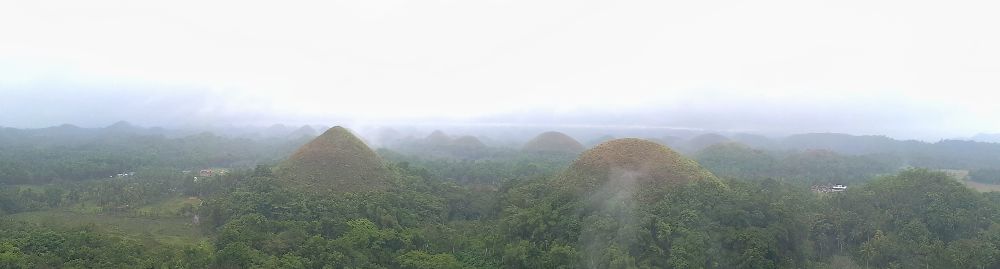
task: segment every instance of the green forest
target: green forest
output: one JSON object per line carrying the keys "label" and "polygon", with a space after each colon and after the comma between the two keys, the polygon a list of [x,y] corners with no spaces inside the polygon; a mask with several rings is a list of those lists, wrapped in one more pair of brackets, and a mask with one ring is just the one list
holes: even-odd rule
{"label": "green forest", "polygon": [[[541,135],[518,148],[488,145],[471,136],[450,137],[442,133],[372,147],[341,126],[319,135],[277,139],[236,138],[205,133],[176,137],[152,134],[88,131],[58,127],[47,130],[0,129],[0,268],[666,268],[1000,268],[1000,192],[978,191],[966,183],[1000,184],[1000,144],[958,141],[932,143],[839,135],[800,135],[781,140],[729,139],[707,143],[705,138],[678,145],[654,139],[624,138],[586,147],[560,132]],[[831,184],[847,184],[845,191],[816,191]]]}

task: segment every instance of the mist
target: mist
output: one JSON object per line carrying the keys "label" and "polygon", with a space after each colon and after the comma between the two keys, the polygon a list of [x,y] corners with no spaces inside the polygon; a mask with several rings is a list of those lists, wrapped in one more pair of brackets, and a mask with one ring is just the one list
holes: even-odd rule
{"label": "mist", "polygon": [[770,1],[754,4],[731,1],[684,3],[649,1],[610,3],[568,1],[528,2],[436,2],[419,4],[402,1],[331,2],[272,5],[267,3],[178,1],[165,4],[138,4],[107,0],[94,2],[1,3],[0,13],[0,127],[37,128],[67,123],[87,127],[101,127],[123,120],[142,126],[255,126],[316,124],[358,126],[432,126],[436,128],[516,127],[550,129],[594,128],[696,130],[702,132],[744,132],[778,136],[814,132],[834,132],[931,141],[1000,132],[1000,107],[991,104],[997,99],[1000,36],[989,34],[1000,21],[991,11],[998,7],[989,1],[966,1],[945,7],[930,3],[842,1]]}
{"label": "mist", "polygon": [[0,0],[0,267],[9,268],[741,268],[1000,268],[1000,15],[1000,1],[726,0],[683,1],[457,0],[254,1]]}

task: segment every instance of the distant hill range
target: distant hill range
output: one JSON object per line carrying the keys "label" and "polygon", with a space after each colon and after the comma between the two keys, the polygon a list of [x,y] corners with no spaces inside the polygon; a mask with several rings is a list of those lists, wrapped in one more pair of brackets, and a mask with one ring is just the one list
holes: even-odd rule
{"label": "distant hill range", "polygon": [[1000,134],[978,134],[974,136],[969,139],[971,140],[979,142],[1000,143]]}
{"label": "distant hill range", "polygon": [[[942,140],[934,143],[912,140],[898,140],[883,136],[865,135],[861,136],[837,133],[812,133],[791,135],[783,138],[774,138],[749,134],[736,134],[729,136],[709,133],[678,141],[668,143],[662,140],[655,140],[663,144],[668,145],[688,155],[696,155],[717,145],[735,143],[754,149],[773,152],[775,156],[799,157],[815,159],[821,156],[843,155],[848,156],[865,156],[869,159],[878,161],[883,166],[905,167],[923,167],[939,169],[964,169],[973,170],[1000,167],[1000,143],[992,143],[968,140]],[[988,136],[980,135],[978,140],[985,140]],[[739,149],[728,146],[728,150]],[[830,162],[829,166],[836,166]]]}
{"label": "distant hill range", "polygon": [[409,154],[420,155],[438,158],[463,159],[478,159],[486,156],[491,152],[490,148],[477,137],[468,135],[460,136],[454,138],[439,130],[435,130],[425,137],[421,139],[412,139],[402,140],[392,145],[392,149]]}
{"label": "distant hill range", "polygon": [[[1000,134],[981,134],[965,140],[956,139],[927,142],[912,140],[899,140],[883,136],[864,135],[860,136],[837,133],[816,133],[798,134],[780,138],[741,133],[667,132],[657,133],[651,130],[645,130],[639,135],[648,135],[649,139],[690,156],[715,144],[735,142],[757,149],[784,152],[815,150],[825,150],[839,154],[856,155],[886,154],[897,157],[903,166],[912,166],[947,169],[964,169],[971,170],[1000,167],[1000,142]],[[126,137],[163,137],[168,139],[192,137],[200,137],[207,141],[207,137],[242,138],[254,140],[297,141],[303,143],[318,134],[321,126],[293,126],[277,124],[265,127],[243,127],[227,126],[203,128],[188,128],[170,129],[141,127],[122,121],[102,128],[84,128],[68,124],[44,128],[30,129],[0,128],[0,145],[62,145],[111,144]],[[467,135],[454,138],[439,129],[427,136],[411,129],[402,132],[394,130],[371,131],[373,141],[403,153],[459,159],[480,159],[495,155],[497,151],[526,150],[539,149],[537,144],[526,139],[520,141],[529,143],[491,144],[509,137],[487,137]],[[629,133],[610,132],[603,136],[598,129],[579,133],[589,133],[586,145],[595,145],[620,135],[628,137]],[[565,138],[539,137],[540,141],[556,139],[563,141],[574,151],[579,149]],[[524,137],[524,134],[507,133],[507,135]],[[475,129],[466,129],[468,133],[476,134]]]}
{"label": "distant hill range", "polygon": [[118,122],[104,128],[84,128],[67,124],[47,128],[31,129],[0,128],[0,183],[43,183],[52,181],[103,178],[123,172],[152,167],[182,170],[195,170],[213,167],[246,168],[259,164],[275,163],[285,158],[296,148],[305,143],[305,139],[253,139],[221,136],[206,132],[181,132],[159,128],[138,127],[127,122]]}
{"label": "distant hill range", "polygon": [[311,139],[319,134],[314,126],[305,125],[301,126],[289,126],[278,124],[266,127],[244,126],[181,127],[169,129],[160,127],[145,127],[137,126],[125,121],[120,121],[104,127],[86,128],[70,124],[65,124],[49,127],[33,129],[20,129],[4,127],[0,127],[0,139],[6,138],[22,138],[26,139],[41,138],[51,138],[59,141],[72,142],[83,142],[98,138],[134,136],[161,136],[169,138],[179,138],[206,133],[219,136],[234,138],[245,138],[257,140],[267,139],[292,140],[307,138]]}

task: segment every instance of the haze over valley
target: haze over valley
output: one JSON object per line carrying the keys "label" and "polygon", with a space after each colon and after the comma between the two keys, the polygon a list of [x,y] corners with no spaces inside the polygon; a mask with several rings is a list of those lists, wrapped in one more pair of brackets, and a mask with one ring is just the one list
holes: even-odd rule
{"label": "haze over valley", "polygon": [[959,268],[1000,269],[1000,105],[1000,45],[998,4],[988,1],[657,1],[598,2],[588,1],[196,1],[142,2],[118,0],[56,1],[0,1],[0,268],[376,268],[380,269],[559,268]]}

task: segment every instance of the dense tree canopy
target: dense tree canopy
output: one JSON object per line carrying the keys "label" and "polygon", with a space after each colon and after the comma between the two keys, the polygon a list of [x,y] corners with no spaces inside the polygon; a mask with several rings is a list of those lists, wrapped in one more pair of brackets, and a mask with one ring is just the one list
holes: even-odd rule
{"label": "dense tree canopy", "polygon": [[[23,171],[19,162],[31,161],[30,169],[59,170],[71,177],[3,177],[0,196],[0,268],[1000,268],[1000,193],[977,193],[945,173],[921,168],[907,168],[898,154],[851,154],[825,150],[789,150],[757,149],[734,143],[714,144],[692,155],[695,162],[668,155],[687,167],[702,166],[720,179],[679,181],[669,184],[610,192],[579,192],[559,187],[580,174],[565,173],[577,155],[524,152],[513,149],[486,148],[488,154],[473,158],[430,156],[380,149],[389,181],[385,188],[346,192],[304,192],[282,180],[267,156],[292,149],[258,141],[260,148],[235,146],[218,165],[230,164],[228,173],[201,174],[183,167],[207,167],[213,160],[196,156],[222,154],[189,150],[205,146],[223,152],[234,139],[206,135],[180,138],[126,138],[94,144],[73,142],[62,145],[2,144],[20,154],[36,147],[40,152],[21,156],[2,150],[9,171]],[[849,190],[819,194],[809,189],[813,182],[850,182]],[[996,167],[970,171],[971,179],[992,183]],[[127,152],[104,159],[87,157],[106,148],[119,148]],[[101,169],[84,172],[105,164],[109,172],[134,171],[133,175],[108,178]],[[87,216],[107,225],[73,225]],[[136,164],[114,164],[126,157],[135,157]],[[61,217],[47,222],[41,215]]]}

